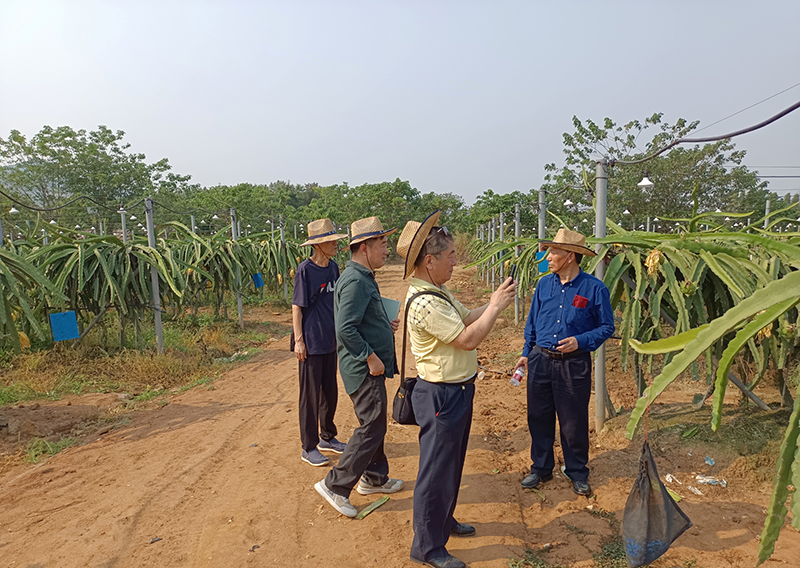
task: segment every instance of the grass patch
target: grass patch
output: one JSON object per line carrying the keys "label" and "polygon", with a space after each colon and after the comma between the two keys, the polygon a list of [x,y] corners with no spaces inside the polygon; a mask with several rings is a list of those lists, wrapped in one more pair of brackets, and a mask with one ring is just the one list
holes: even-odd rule
{"label": "grass patch", "polygon": [[50,442],[42,438],[34,438],[29,441],[25,450],[25,461],[32,463],[39,463],[43,457],[48,457],[54,455],[67,448],[77,444],[77,438],[66,437],[54,442]]}
{"label": "grass patch", "polygon": [[[186,315],[181,320],[164,322],[165,355],[155,354],[155,335],[152,321],[145,321],[141,324],[143,349],[120,349],[116,343],[119,337],[113,331],[117,319],[110,314],[103,328],[96,326],[82,343],[65,342],[16,355],[0,352],[0,406],[15,404],[35,399],[59,399],[66,395],[79,395],[95,392],[126,392],[139,393],[135,401],[142,402],[157,397],[164,392],[200,384],[210,385],[209,371],[223,365],[239,363],[253,356],[270,339],[287,335],[290,329],[288,325],[267,321],[249,324],[243,332],[234,321],[216,321],[210,314],[202,313],[196,318]],[[128,344],[133,346],[136,342],[129,328]]]}
{"label": "grass patch", "polygon": [[510,559],[508,563],[508,568],[568,568],[564,565],[559,563],[553,563],[544,558],[546,551],[540,550],[526,549],[524,558],[520,559]]}

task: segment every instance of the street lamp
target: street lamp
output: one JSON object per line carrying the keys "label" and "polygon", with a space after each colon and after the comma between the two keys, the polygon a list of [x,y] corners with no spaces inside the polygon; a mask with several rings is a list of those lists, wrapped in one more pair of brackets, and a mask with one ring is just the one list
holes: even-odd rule
{"label": "street lamp", "polygon": [[645,171],[643,179],[636,185],[643,190],[648,190],[653,188],[654,184],[649,178],[649,172]]}
{"label": "street lamp", "polygon": [[133,213],[130,217],[131,222],[132,221],[136,221],[137,219],[137,218]]}
{"label": "street lamp", "polygon": [[18,214],[19,212],[19,211],[12,202],[12,206],[10,210],[9,211],[10,214]]}
{"label": "street lamp", "polygon": [[567,199],[564,203],[564,206],[572,206],[573,204],[573,202],[568,198]]}
{"label": "street lamp", "polygon": [[52,219],[49,223],[49,224],[54,225],[58,224],[57,223],[55,219]]}
{"label": "street lamp", "polygon": [[212,216],[212,220],[218,220],[219,218],[217,214],[215,214]]}

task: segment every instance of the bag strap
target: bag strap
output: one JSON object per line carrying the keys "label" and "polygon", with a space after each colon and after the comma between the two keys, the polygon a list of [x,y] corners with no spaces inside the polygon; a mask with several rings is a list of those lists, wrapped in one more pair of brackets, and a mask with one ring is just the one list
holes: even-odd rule
{"label": "bag strap", "polygon": [[400,372],[400,384],[405,385],[405,367],[407,339],[407,320],[410,307],[413,301],[417,298],[424,295],[429,295],[436,296],[448,302],[456,310],[455,306],[446,295],[440,292],[429,290],[425,290],[413,294],[408,300],[405,307],[403,326],[404,332],[402,346],[402,360]]}

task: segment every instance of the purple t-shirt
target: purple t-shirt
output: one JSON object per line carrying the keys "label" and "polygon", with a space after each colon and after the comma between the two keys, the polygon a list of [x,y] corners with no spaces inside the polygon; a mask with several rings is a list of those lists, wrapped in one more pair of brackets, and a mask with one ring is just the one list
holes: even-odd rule
{"label": "purple t-shirt", "polygon": [[298,265],[295,276],[294,290],[292,303],[302,308],[303,324],[303,338],[309,355],[329,354],[336,351],[336,339],[334,321],[334,287],[340,273],[338,265],[332,259],[326,268],[316,264],[309,258]]}

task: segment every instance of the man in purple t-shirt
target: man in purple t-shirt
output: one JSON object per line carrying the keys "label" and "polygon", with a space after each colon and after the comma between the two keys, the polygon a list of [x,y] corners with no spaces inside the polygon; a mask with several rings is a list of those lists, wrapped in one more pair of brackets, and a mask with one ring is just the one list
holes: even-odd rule
{"label": "man in purple t-shirt", "polygon": [[320,451],[343,453],[346,445],[336,439],[337,430],[334,421],[338,397],[337,376],[337,350],[334,320],[334,287],[339,275],[338,264],[331,259],[338,251],[337,240],[348,236],[335,232],[332,222],[327,218],[314,221],[308,224],[308,240],[300,246],[313,245],[313,253],[310,258],[300,263],[296,271],[292,307],[292,317],[295,340],[294,350],[299,362],[299,416],[302,447],[301,459],[313,466],[325,466],[330,462]]}

